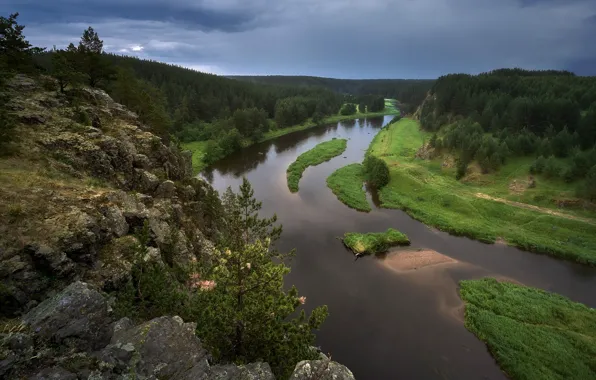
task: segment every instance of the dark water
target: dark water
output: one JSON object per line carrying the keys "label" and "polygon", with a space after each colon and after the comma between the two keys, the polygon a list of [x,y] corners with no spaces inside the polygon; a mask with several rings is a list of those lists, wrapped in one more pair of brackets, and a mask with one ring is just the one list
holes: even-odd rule
{"label": "dark water", "polygon": [[[228,185],[237,189],[244,175],[251,181],[257,198],[263,201],[263,215],[277,214],[285,229],[279,247],[288,250],[296,247],[297,254],[291,265],[292,271],[286,281],[287,285],[295,285],[307,299],[306,306],[329,305],[330,316],[318,334],[317,344],[335,360],[349,367],[358,380],[405,379],[501,379],[505,378],[483,344],[464,328],[461,315],[462,305],[457,292],[457,284],[460,279],[478,278],[490,275],[509,278],[524,284],[556,292],[593,307],[596,306],[596,270],[499,245],[488,245],[436,231],[412,219],[405,212],[375,208],[371,213],[358,212],[343,205],[326,186],[326,179],[335,169],[363,159],[364,152],[377,131],[392,118],[387,117],[340,123],[283,136],[276,140],[251,147],[218,162],[206,176],[217,190],[223,191]],[[432,267],[404,274],[389,271],[376,257],[367,257],[356,261],[337,238],[347,231],[368,232],[384,230],[393,227],[407,234],[416,248],[429,248],[458,260],[459,264]],[[286,168],[299,154],[332,137],[349,138],[348,147],[344,154],[318,166],[307,168],[300,183],[300,191],[295,194],[289,192],[286,182]]]}

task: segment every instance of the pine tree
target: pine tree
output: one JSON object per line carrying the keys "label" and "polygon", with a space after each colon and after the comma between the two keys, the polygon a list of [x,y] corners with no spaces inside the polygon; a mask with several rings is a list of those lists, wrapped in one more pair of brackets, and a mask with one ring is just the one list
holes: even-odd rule
{"label": "pine tree", "polygon": [[7,18],[0,16],[0,66],[5,70],[12,73],[21,72],[29,72],[34,71],[33,54],[42,52],[44,49],[32,46],[25,38],[23,34],[25,26],[17,24],[18,13],[14,13]]}
{"label": "pine tree", "polygon": [[223,196],[223,224],[220,244],[222,252],[217,264],[212,270],[212,277],[197,284],[198,289],[202,287],[205,299],[212,308],[205,310],[204,323],[198,327],[198,333],[209,346],[214,357],[219,360],[230,360],[243,363],[261,359],[269,363],[278,378],[287,378],[297,361],[314,357],[310,347],[315,339],[311,331],[320,327],[327,315],[327,307],[316,307],[309,317],[302,310],[297,317],[291,317],[306,300],[293,288],[287,292],[283,289],[283,278],[290,270],[283,262],[294,253],[281,253],[272,245],[280,236],[282,228],[274,225],[276,217],[261,219],[258,214],[262,204],[254,199],[254,191],[245,177],[237,195],[229,188]]}
{"label": "pine tree", "polygon": [[73,87],[83,82],[85,75],[78,70],[77,51],[76,47],[71,43],[66,50],[59,50],[53,53],[52,54],[52,76],[58,80],[59,88],[60,92],[64,93],[67,86],[69,85]]}
{"label": "pine tree", "polygon": [[84,32],[79,43],[78,50],[82,67],[82,71],[86,74],[88,83],[91,87],[96,87],[103,82],[112,78],[114,74],[114,71],[111,65],[103,56],[103,42],[99,37],[92,27],[88,27]]}

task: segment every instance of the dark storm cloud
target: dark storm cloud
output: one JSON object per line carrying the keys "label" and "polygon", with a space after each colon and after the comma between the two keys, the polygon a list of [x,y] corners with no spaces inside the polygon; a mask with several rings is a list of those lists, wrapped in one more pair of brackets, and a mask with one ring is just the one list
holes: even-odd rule
{"label": "dark storm cloud", "polygon": [[14,0],[8,5],[0,5],[1,13],[19,9],[27,26],[26,32],[31,41],[42,46],[63,45],[76,40],[89,23],[100,33],[108,50],[175,63],[201,70],[224,74],[301,74],[352,78],[413,77],[434,77],[451,72],[477,73],[501,67],[548,68],[564,68],[576,70],[582,75],[596,59],[596,49],[592,41],[596,33],[596,1],[530,0],[379,0],[252,0],[56,0]]}

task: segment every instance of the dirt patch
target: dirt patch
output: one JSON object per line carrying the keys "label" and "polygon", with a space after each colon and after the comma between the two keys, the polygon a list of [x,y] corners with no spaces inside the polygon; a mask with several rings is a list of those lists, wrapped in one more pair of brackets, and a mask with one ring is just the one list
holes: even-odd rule
{"label": "dirt patch", "polygon": [[529,186],[530,185],[530,181],[526,180],[521,180],[515,179],[509,184],[508,188],[510,193],[513,194],[519,195],[524,193]]}
{"label": "dirt patch", "polygon": [[535,211],[539,212],[572,220],[581,221],[592,225],[596,225],[596,220],[580,217],[549,209],[541,207],[519,202],[507,200],[502,198],[493,197],[483,193],[476,193],[475,196],[479,198],[485,199],[507,204],[513,206]]}
{"label": "dirt patch", "polygon": [[432,250],[426,249],[421,250],[400,250],[389,253],[383,260],[383,265],[389,269],[399,272],[405,272],[442,264],[446,264],[457,263],[457,261],[449,257]]}

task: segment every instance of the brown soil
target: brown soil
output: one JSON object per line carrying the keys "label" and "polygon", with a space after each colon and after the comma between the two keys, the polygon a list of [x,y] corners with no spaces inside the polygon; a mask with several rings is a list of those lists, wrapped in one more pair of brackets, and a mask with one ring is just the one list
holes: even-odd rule
{"label": "brown soil", "polygon": [[412,250],[403,250],[395,251],[387,255],[383,260],[383,265],[389,269],[399,272],[402,272],[416,270],[427,267],[442,264],[458,263],[457,261],[449,257],[432,250],[425,249],[416,251]]}
{"label": "brown soil", "polygon": [[506,199],[494,197],[488,195],[483,193],[476,193],[475,196],[483,199],[490,200],[507,204],[513,206],[531,210],[547,214],[564,218],[572,220],[581,221],[589,224],[596,225],[596,220],[580,217],[549,209],[520,202],[512,201]]}

